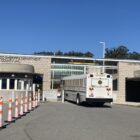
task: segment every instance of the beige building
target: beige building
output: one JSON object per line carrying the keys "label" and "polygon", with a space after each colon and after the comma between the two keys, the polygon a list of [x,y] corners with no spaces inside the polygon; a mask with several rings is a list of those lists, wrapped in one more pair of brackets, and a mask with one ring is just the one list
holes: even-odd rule
{"label": "beige building", "polygon": [[[0,54],[0,96],[3,96],[5,101],[7,100],[9,96],[14,96],[18,95],[19,96],[27,90],[32,93],[33,89],[33,84],[36,84],[36,88],[40,88],[42,92],[46,92],[50,90],[59,88],[60,78],[67,75],[82,74],[90,72],[96,72],[94,71],[101,72],[102,70],[102,66],[92,65],[87,64],[88,61],[88,63],[92,63],[96,61],[102,61],[102,59],[94,60],[96,59],[90,58],[71,57],[49,56],[26,55],[12,54]],[[140,102],[140,66],[140,61],[120,60],[107,60],[106,58],[105,62],[110,61],[116,62],[114,66],[104,66],[105,71],[111,73],[113,76],[113,90],[114,102],[122,103],[129,102]],[[26,85],[30,85],[29,86],[28,90],[26,87]],[[80,62],[81,63],[76,63],[76,62]]]}
{"label": "beige building", "polygon": [[140,63],[138,62],[133,61],[131,62],[119,62],[118,65],[118,72],[117,77],[118,85],[117,90],[118,88],[117,95],[117,99],[116,101],[120,103],[131,102],[140,102]]}
{"label": "beige building", "polygon": [[[35,56],[36,57],[29,55],[21,55],[5,54],[1,54],[0,57],[0,95],[3,97],[4,101],[7,101],[10,96],[19,96],[20,98],[21,93],[24,93],[25,95],[26,90],[32,92],[33,88],[33,83],[36,79],[37,82],[36,78],[40,77],[41,80],[42,78],[43,89],[44,91],[49,89],[50,87],[51,66],[51,59],[46,57],[45,58],[40,56],[41,57]],[[29,89],[26,89],[26,85],[28,84],[29,85]],[[14,92],[14,95],[10,95],[13,94]]]}

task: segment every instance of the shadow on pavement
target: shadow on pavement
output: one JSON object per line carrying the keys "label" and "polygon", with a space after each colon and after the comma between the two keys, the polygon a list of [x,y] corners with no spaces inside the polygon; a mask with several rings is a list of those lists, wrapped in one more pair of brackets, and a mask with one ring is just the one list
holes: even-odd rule
{"label": "shadow on pavement", "polygon": [[94,103],[90,104],[85,102],[85,103],[80,104],[80,106],[86,107],[90,108],[88,107],[93,108],[113,108],[111,106],[107,104],[101,105],[97,103]]}
{"label": "shadow on pavement", "polygon": [[[76,106],[78,106],[90,108],[111,108],[113,107],[109,104],[105,104],[103,105],[96,103],[92,103],[92,104],[85,102],[84,102],[79,105]],[[76,103],[71,101],[70,101],[66,101],[75,105],[77,104]]]}

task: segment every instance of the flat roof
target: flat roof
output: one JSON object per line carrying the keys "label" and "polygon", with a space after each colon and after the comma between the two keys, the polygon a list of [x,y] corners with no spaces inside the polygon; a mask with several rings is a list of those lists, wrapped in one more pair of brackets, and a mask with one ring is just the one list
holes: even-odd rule
{"label": "flat roof", "polygon": [[12,54],[0,53],[0,56],[11,56],[15,57],[13,56],[18,57],[31,57],[44,58],[54,58],[67,59],[71,59],[84,60],[93,60],[93,58],[87,57],[78,57],[64,56],[58,56],[52,55],[54,56],[49,55],[51,56],[39,55],[33,55],[35,54],[30,55],[26,54],[28,55],[24,54]]}
{"label": "flat roof", "polygon": [[104,59],[103,58],[99,59],[87,57],[78,57],[64,56],[54,56],[56,55],[51,56],[39,55],[30,54],[32,55],[24,54],[14,54],[8,53],[10,54],[6,53],[0,53],[0,56],[6,56],[21,57],[27,57],[42,58],[51,58],[49,59],[53,58],[66,59],[84,60],[88,60],[99,61],[106,61],[115,62],[119,62],[134,63],[140,63],[140,60],[136,60],[124,59],[114,59],[110,58]]}

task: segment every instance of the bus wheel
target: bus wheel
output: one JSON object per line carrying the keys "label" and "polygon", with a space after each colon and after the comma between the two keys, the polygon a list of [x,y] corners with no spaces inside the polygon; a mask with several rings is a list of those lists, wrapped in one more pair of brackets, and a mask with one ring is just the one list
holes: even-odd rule
{"label": "bus wheel", "polygon": [[80,97],[81,96],[77,95],[76,100],[76,104],[79,105],[80,103]]}

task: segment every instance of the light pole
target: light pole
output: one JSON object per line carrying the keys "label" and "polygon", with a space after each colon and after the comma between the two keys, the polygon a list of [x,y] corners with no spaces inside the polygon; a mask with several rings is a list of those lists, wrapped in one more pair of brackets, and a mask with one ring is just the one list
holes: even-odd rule
{"label": "light pole", "polygon": [[104,63],[105,53],[105,42],[99,42],[102,44],[103,50],[103,60],[102,73],[106,72],[104,70],[105,61]]}

